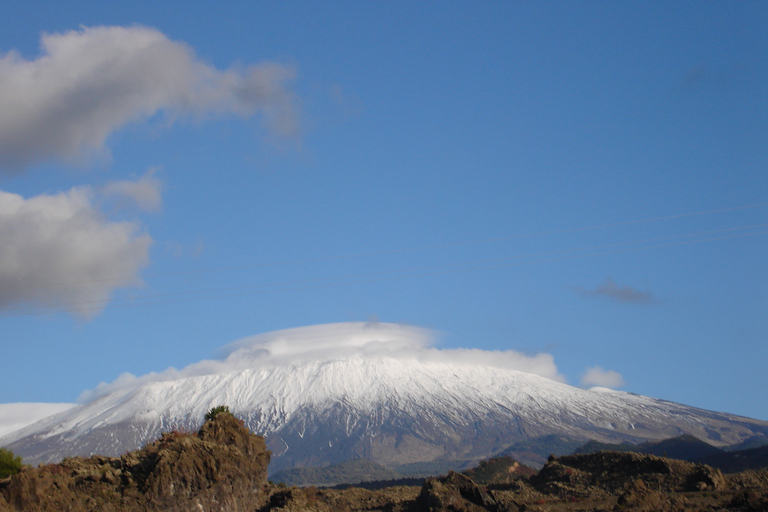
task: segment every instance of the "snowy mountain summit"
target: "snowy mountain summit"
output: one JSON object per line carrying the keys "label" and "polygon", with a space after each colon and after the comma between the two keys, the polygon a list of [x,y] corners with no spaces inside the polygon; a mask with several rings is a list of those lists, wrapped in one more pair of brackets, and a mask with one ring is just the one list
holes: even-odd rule
{"label": "snowy mountain summit", "polygon": [[551,434],[609,442],[657,440],[688,433],[716,445],[734,444],[755,435],[768,435],[768,422],[709,411],[629,393],[579,389],[563,383],[549,354],[530,357],[516,352],[433,348],[429,331],[408,326],[378,323],[340,323],[286,330],[248,338],[228,346],[222,359],[202,361],[181,370],[174,369],[141,377],[123,376],[84,395],[85,403],[0,439],[1,443],[24,457],[27,463],[55,461],[66,456],[95,454],[116,455],[139,447],[158,437],[162,431],[198,429],[206,410],[225,403],[254,432],[265,436],[273,453],[272,472],[290,467],[336,463],[352,458],[365,458],[391,466],[447,460],[465,460],[493,456],[519,441]]}

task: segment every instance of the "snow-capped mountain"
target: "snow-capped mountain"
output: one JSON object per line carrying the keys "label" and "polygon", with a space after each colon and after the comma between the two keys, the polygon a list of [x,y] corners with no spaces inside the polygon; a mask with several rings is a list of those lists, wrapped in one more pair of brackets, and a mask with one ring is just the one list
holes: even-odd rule
{"label": "snow-capped mountain", "polygon": [[[96,390],[91,401],[40,422],[0,440],[29,463],[53,461],[68,455],[119,454],[155,439],[162,431],[198,429],[205,411],[224,403],[253,431],[266,436],[273,455],[272,471],[299,465],[322,465],[354,458],[367,458],[389,466],[446,459],[463,460],[492,456],[518,441],[550,434],[604,441],[643,441],[690,434],[718,445],[734,444],[754,435],[768,435],[768,423],[622,392],[578,389],[554,380],[559,377],[544,357],[527,358],[517,353],[435,349],[427,345],[427,331],[393,324],[335,324],[277,332],[245,340],[232,346],[226,358],[140,378],[122,379]],[[548,375],[544,376],[512,368],[516,366]]]}

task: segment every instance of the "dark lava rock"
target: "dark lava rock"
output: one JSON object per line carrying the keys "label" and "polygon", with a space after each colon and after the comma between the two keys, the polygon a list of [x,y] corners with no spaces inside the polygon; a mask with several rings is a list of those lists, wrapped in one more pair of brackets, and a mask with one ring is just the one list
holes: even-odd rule
{"label": "dark lava rock", "polygon": [[509,508],[497,502],[490,493],[482,489],[469,478],[459,473],[449,472],[448,476],[441,478],[428,478],[423,486],[420,494],[416,501],[414,510],[429,512],[443,512],[447,511],[458,512],[509,512]]}
{"label": "dark lava rock", "polygon": [[146,447],[118,458],[107,457],[69,458],[58,464],[51,464],[25,470],[0,484],[0,512],[7,505],[7,510],[45,512],[80,511],[128,512],[149,511],[166,512],[252,510],[262,505],[265,498],[261,489],[267,482],[267,467],[270,455],[262,438],[251,434],[232,414],[218,414],[213,420],[206,422],[198,433],[168,433]]}
{"label": "dark lava rock", "polygon": [[552,458],[538,474],[529,480],[537,490],[551,494],[595,495],[601,493],[620,494],[627,490],[638,479],[642,479],[649,487],[659,491],[687,491],[720,490],[726,487],[726,481],[720,471],[704,465],[631,452],[599,452],[591,454],[575,455]]}
{"label": "dark lava rock", "polygon": [[670,510],[670,501],[661,492],[654,490],[648,488],[643,480],[637,478],[633,483],[626,491],[619,496],[615,510],[630,510],[638,512],[645,511],[651,512],[663,510]]}

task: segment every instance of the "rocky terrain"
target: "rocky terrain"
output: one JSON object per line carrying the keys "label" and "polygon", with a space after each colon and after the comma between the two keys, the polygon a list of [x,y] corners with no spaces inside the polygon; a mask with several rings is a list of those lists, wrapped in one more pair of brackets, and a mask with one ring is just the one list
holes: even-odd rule
{"label": "rocky terrain", "polygon": [[90,511],[137,512],[141,511],[186,512],[194,510],[256,510],[264,504],[269,456],[263,438],[251,434],[232,414],[219,414],[211,421],[206,422],[197,433],[173,432],[164,434],[160,439],[141,449],[118,458],[98,456],[87,458],[72,457],[58,463],[29,468],[0,482],[0,512],[19,511]]}
{"label": "rocky terrain", "polygon": [[153,511],[229,511],[268,512],[272,511],[383,512],[452,511],[456,512],[587,511],[768,511],[768,470],[725,474],[706,465],[632,452],[601,452],[550,458],[537,473],[508,458],[491,459],[462,474],[452,472],[443,477],[427,479],[421,486],[396,486],[373,490],[351,487],[344,489],[297,488],[267,482],[267,466],[271,457],[262,438],[250,433],[240,420],[228,413],[218,413],[196,433],[172,432],[139,450],[117,457],[68,458],[60,463],[28,468],[0,482],[0,512],[106,511],[111,512]]}

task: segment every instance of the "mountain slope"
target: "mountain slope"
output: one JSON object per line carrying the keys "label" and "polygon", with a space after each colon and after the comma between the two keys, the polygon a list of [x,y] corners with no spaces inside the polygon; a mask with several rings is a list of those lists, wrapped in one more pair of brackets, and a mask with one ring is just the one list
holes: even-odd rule
{"label": "mountain slope", "polygon": [[[609,442],[658,440],[688,433],[716,445],[735,444],[755,435],[768,434],[768,423],[723,413],[718,413],[628,393],[581,390],[531,373],[480,364],[476,361],[460,362],[433,357],[418,357],[431,352],[374,350],[389,331],[373,330],[354,342],[355,350],[341,351],[329,359],[259,357],[232,371],[155,381],[113,391],[79,407],[43,421],[0,441],[30,463],[53,461],[69,455],[120,454],[156,438],[162,431],[197,429],[205,411],[224,403],[255,433],[265,436],[273,457],[271,472],[298,466],[322,466],[356,458],[368,459],[387,466],[442,460],[467,460],[491,457],[517,442],[550,434]],[[249,351],[264,350],[263,344],[248,347]]]}

